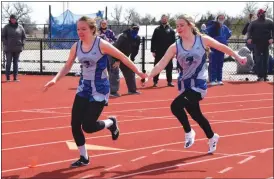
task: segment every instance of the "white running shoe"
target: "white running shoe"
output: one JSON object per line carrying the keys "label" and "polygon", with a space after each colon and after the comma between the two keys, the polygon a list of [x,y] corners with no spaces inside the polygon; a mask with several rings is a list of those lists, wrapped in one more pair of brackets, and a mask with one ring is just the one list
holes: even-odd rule
{"label": "white running shoe", "polygon": [[209,144],[208,142],[209,146],[209,151],[208,152],[209,154],[214,152],[216,150],[218,141],[220,137],[218,134],[214,133],[214,136],[210,139],[209,140]]}
{"label": "white running shoe", "polygon": [[217,84],[219,85],[223,85],[225,84],[221,81],[218,81]]}
{"label": "white running shoe", "polygon": [[195,140],[195,136],[196,134],[194,130],[192,128],[190,132],[185,134],[185,144],[184,148],[188,148],[192,146],[194,144]]}
{"label": "white running shoe", "polygon": [[209,83],[210,86],[214,86],[218,85],[218,83],[214,81]]}

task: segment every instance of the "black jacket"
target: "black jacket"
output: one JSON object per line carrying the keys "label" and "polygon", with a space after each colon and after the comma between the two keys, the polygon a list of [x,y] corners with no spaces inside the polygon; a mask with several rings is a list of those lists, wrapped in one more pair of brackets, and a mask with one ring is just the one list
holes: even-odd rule
{"label": "black jacket", "polygon": [[250,23],[249,21],[245,26],[243,30],[242,31],[242,35],[246,35],[248,28],[248,27]]}
{"label": "black jacket", "polygon": [[[114,46],[127,56],[131,55],[130,56],[130,58],[133,62],[139,51],[139,47],[141,42],[140,38],[141,37],[137,35],[137,38],[135,39],[132,38],[130,32],[129,28],[128,30],[126,30],[121,34],[119,36],[117,40],[114,44]],[[115,59],[116,61],[118,60],[116,59]]]}
{"label": "black jacket", "polygon": [[165,26],[161,25],[154,30],[153,36],[152,34],[151,45],[151,52],[155,52],[158,57],[158,55],[163,56],[171,44],[172,45],[175,41],[175,31],[168,25]]}
{"label": "black jacket", "polygon": [[274,35],[274,24],[272,20],[268,19],[263,20],[258,18],[258,19],[250,23],[250,24],[248,27],[248,38],[246,39],[252,39],[252,43],[256,45],[257,50],[263,50],[269,46],[269,44],[268,40],[273,39]]}
{"label": "black jacket", "polygon": [[5,25],[5,27],[3,28],[1,36],[2,36],[2,40],[4,45],[4,51],[7,52],[22,52],[26,37],[25,31],[22,25],[17,24],[19,23],[13,24],[10,21],[9,24]]}

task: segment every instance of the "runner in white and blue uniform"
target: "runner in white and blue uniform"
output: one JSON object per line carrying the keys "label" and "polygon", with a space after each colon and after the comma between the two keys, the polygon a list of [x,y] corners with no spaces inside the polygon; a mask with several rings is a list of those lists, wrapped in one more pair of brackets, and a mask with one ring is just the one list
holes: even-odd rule
{"label": "runner in white and blue uniform", "polygon": [[82,75],[79,81],[79,85],[77,91],[77,95],[87,99],[91,102],[94,101],[101,102],[105,104],[107,104],[108,103],[109,93],[110,90],[107,67],[108,63],[108,59],[107,55],[102,54],[100,50],[99,44],[101,38],[97,36],[93,45],[89,52],[83,52],[82,47],[81,49],[82,44],[82,40],[77,43],[77,48],[76,55],[79,61],[82,66]]}
{"label": "runner in white and blue uniform", "polygon": [[112,56],[119,60],[139,76],[143,79],[147,77],[147,75],[138,70],[130,59],[108,42],[95,35],[96,33],[96,20],[84,16],[77,21],[77,32],[80,40],[72,46],[69,57],[65,65],[55,77],[45,85],[45,90],[46,90],[53,85],[70,71],[75,59],[77,57],[82,67],[82,73],[77,90],[72,109],[71,122],[71,127],[73,136],[80,153],[80,159],[70,165],[73,167],[78,167],[89,164],[89,158],[85,144],[85,137],[83,132],[90,133],[97,132],[105,128],[109,129],[112,135],[112,140],[117,140],[119,136],[119,130],[116,117],[110,117],[105,120],[98,120],[104,108],[108,103],[110,89],[107,68],[108,61],[107,56],[108,55]]}
{"label": "runner in white and blue uniform", "polygon": [[171,110],[183,126],[185,133],[185,148],[189,148],[194,144],[195,138],[195,132],[191,127],[189,123],[186,111],[189,113],[193,120],[195,120],[203,130],[209,140],[209,148],[208,153],[215,152],[219,136],[218,134],[214,133],[207,119],[203,115],[201,111],[199,102],[205,97],[207,90],[207,82],[208,75],[206,63],[206,52],[205,47],[212,47],[230,55],[237,59],[241,64],[245,64],[247,58],[239,56],[228,47],[220,43],[208,36],[200,34],[191,17],[187,15],[180,15],[176,21],[177,31],[180,37],[175,43],[171,45],[164,56],[156,66],[152,70],[148,77],[150,81],[156,75],[160,73],[174,56],[176,56],[178,63],[181,67],[181,71],[178,80],[178,87],[180,92],[179,96],[175,98],[171,105]]}
{"label": "runner in white and blue uniform", "polygon": [[195,37],[195,41],[193,47],[189,50],[185,50],[183,46],[182,45],[182,39],[178,39],[176,42],[176,49],[177,53],[176,57],[179,64],[182,68],[182,71],[179,73],[178,84],[179,91],[182,93],[186,90],[190,90],[191,89],[195,91],[200,93],[202,98],[204,97],[207,91],[207,81],[208,75],[206,61],[206,51],[202,43],[201,37],[200,35],[196,35]]}

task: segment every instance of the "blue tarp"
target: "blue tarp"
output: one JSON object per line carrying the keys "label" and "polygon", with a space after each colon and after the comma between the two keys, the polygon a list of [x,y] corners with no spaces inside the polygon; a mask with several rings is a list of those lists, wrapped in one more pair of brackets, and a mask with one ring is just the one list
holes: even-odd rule
{"label": "blue tarp", "polygon": [[[96,13],[81,15],[74,14],[69,10],[67,10],[60,15],[56,17],[50,16],[51,18],[50,22],[51,24],[51,30],[50,28],[51,34],[51,39],[78,39],[77,30],[76,24],[78,19],[79,19],[83,16],[87,16],[89,17],[98,19],[98,21],[103,18],[104,11],[99,11]],[[69,49],[74,44],[71,42],[54,42],[50,43],[50,48],[61,49]]]}

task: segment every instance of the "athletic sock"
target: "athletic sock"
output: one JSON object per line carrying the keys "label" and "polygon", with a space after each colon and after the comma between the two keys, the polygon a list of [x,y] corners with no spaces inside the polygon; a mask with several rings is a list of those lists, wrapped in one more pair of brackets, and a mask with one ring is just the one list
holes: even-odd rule
{"label": "athletic sock", "polygon": [[85,144],[82,146],[78,146],[79,152],[80,150],[80,155],[84,157],[86,158],[84,159],[88,160],[89,157],[88,156],[87,150],[86,149]]}
{"label": "athletic sock", "polygon": [[107,120],[102,120],[105,124],[105,128],[108,128],[113,125],[113,121],[109,119],[105,119]]}

